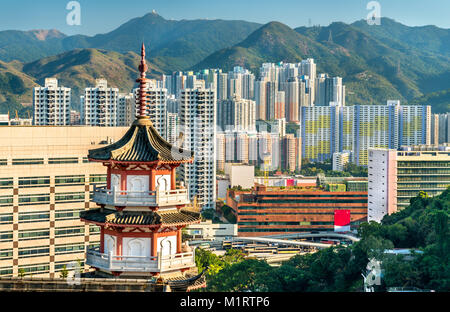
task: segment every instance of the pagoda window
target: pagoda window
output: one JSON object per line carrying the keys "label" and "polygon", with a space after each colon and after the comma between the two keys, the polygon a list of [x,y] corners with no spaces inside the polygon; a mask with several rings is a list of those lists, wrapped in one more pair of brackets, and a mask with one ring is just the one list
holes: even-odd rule
{"label": "pagoda window", "polygon": [[128,175],[127,178],[127,191],[136,192],[148,192],[149,190],[149,176],[141,175]]}
{"label": "pagoda window", "polygon": [[158,240],[157,248],[157,252],[160,252],[162,256],[168,256],[166,255],[176,254],[177,246],[177,237],[178,236],[174,235],[173,236],[159,237]]}
{"label": "pagoda window", "polygon": [[151,242],[150,238],[129,238],[125,237],[123,238],[124,250],[124,256],[141,256],[150,257],[150,250]]}
{"label": "pagoda window", "polygon": [[157,190],[162,191],[169,191],[171,188],[171,176],[169,175],[161,175],[157,177]]}
{"label": "pagoda window", "polygon": [[121,190],[121,178],[120,174],[111,174],[111,189],[114,189],[115,187],[119,190]]}
{"label": "pagoda window", "polygon": [[106,234],[104,236],[104,251],[107,255],[111,250],[114,255],[117,253],[116,252],[116,237]]}

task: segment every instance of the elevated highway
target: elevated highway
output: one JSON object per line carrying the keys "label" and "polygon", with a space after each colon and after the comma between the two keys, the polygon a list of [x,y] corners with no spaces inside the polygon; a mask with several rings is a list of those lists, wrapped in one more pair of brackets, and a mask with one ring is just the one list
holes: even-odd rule
{"label": "elevated highway", "polygon": [[361,239],[356,236],[351,234],[343,234],[331,232],[321,232],[317,233],[297,233],[293,234],[277,235],[263,236],[266,238],[286,239],[305,238],[313,238],[317,237],[324,238],[328,237],[331,238],[339,238],[351,240],[352,242],[356,242],[360,240]]}
{"label": "elevated highway", "polygon": [[337,238],[349,240],[353,242],[359,241],[361,239],[351,234],[343,234],[331,232],[320,232],[318,233],[301,233],[278,235],[274,235],[259,237],[237,237],[233,238],[234,243],[240,241],[244,242],[248,241],[252,242],[269,243],[294,246],[303,246],[321,248],[329,248],[332,244],[321,243],[305,241],[297,241],[292,239],[317,238]]}

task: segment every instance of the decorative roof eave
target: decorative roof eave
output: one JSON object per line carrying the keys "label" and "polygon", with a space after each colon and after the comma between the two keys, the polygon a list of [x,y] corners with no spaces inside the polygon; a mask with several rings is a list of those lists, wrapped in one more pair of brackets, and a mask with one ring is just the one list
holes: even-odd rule
{"label": "decorative roof eave", "polygon": [[168,227],[173,227],[184,226],[188,225],[201,223],[201,219],[194,221],[189,221],[174,223],[164,223],[152,225],[147,225],[125,224],[119,224],[107,222],[104,223],[90,220],[84,218],[80,218],[80,220],[89,223],[99,226],[108,227],[116,227],[125,228],[129,227],[138,228],[145,228],[154,229]]}
{"label": "decorative roof eave", "polygon": [[129,227],[152,228],[185,226],[191,224],[199,223],[201,220],[200,214],[189,211],[180,210],[182,211],[163,213],[153,212],[149,215],[144,216],[122,212],[98,209],[91,210],[82,212],[80,219],[88,223],[92,223],[98,225],[112,227]]}
{"label": "decorative roof eave", "polygon": [[144,165],[155,166],[167,164],[172,165],[184,163],[193,163],[194,159],[194,158],[182,160],[166,161],[168,160],[160,160],[148,162],[136,161],[126,161],[110,160],[106,160],[87,158],[91,162],[99,162],[101,163],[115,165],[115,164],[120,165]]}
{"label": "decorative roof eave", "polygon": [[107,222],[104,222],[104,223],[86,219],[84,218],[80,218],[80,220],[86,222],[86,223],[90,223],[98,226],[109,227],[115,227],[124,228],[128,227],[139,228],[150,228],[154,229],[155,228],[159,228],[164,225],[161,224],[149,225],[124,224],[119,224]]}

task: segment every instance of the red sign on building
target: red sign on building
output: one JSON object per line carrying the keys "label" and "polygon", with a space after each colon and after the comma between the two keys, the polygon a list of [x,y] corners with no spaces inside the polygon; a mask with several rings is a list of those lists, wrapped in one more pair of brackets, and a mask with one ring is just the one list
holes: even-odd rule
{"label": "red sign on building", "polygon": [[335,210],[334,213],[334,231],[337,232],[346,232],[350,231],[350,210]]}

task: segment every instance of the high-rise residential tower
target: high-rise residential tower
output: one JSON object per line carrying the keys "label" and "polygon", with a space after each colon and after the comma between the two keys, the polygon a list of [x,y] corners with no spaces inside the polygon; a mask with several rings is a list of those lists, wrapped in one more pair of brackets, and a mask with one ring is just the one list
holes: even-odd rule
{"label": "high-rise residential tower", "polygon": [[183,149],[194,151],[194,162],[180,165],[180,177],[189,187],[189,192],[191,200],[196,195],[199,204],[205,209],[215,209],[216,189],[215,185],[216,177],[215,147],[216,113],[216,99],[215,90],[211,89],[200,88],[198,89],[182,89],[180,92],[180,132],[183,133]]}
{"label": "high-rise residential tower", "polygon": [[91,126],[118,126],[119,124],[118,120],[119,116],[118,109],[118,103],[119,89],[117,88],[108,87],[106,79],[96,79],[96,83],[95,87],[85,88],[84,95],[80,97],[82,122],[86,125]]}
{"label": "high-rise residential tower", "polygon": [[44,87],[41,86],[33,88],[33,108],[34,116],[33,125],[70,125],[71,89],[62,86],[58,86],[58,80],[55,78],[46,78]]}

